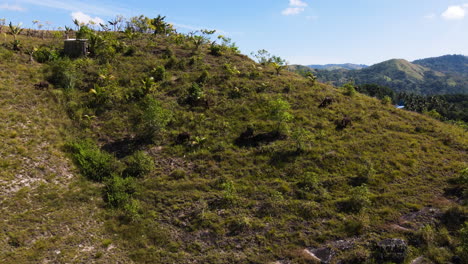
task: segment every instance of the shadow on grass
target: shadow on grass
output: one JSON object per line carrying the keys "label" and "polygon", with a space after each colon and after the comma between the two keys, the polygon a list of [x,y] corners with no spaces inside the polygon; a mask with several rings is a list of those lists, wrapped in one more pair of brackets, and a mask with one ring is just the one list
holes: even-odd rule
{"label": "shadow on grass", "polygon": [[147,137],[140,137],[136,138],[126,138],[107,143],[102,148],[102,150],[104,150],[115,155],[115,157],[121,159],[132,154],[133,153],[141,149],[145,146],[151,144],[151,138]]}

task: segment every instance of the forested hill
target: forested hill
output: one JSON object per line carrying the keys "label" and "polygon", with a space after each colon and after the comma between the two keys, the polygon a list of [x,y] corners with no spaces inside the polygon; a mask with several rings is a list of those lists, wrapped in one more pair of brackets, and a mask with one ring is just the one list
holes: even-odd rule
{"label": "forested hill", "polygon": [[[420,94],[424,95],[447,94],[467,94],[468,90],[467,57],[460,55],[449,55],[443,57],[419,60],[412,63],[402,59],[394,59],[370,66],[370,67],[358,70],[348,70],[342,69],[330,71],[324,70],[312,70],[318,78],[319,81],[325,82],[329,82],[335,85],[340,86],[350,81],[354,81],[357,85],[364,84],[376,84],[392,88],[396,92],[403,92]],[[301,67],[301,71],[308,71],[307,68]]]}
{"label": "forested hill", "polygon": [[445,55],[445,56],[423,59],[414,61],[413,64],[420,65],[432,69],[432,70],[448,74],[463,76],[463,77],[468,78],[468,57],[461,55]]}
{"label": "forested hill", "polygon": [[[79,23],[76,30],[64,32],[16,31],[0,39],[0,169],[0,215],[0,263],[257,263],[411,263],[414,259],[442,263],[468,261],[467,161],[468,138],[465,130],[424,115],[395,108],[388,100],[379,100],[357,92],[352,84],[339,88],[287,71],[281,58],[259,52],[259,64],[241,53],[231,40],[208,30],[179,34],[161,16],[151,19],[140,15],[123,22],[125,31],[95,30]],[[64,53],[64,36],[90,40],[88,57],[71,58]],[[392,61],[394,71],[411,72],[411,80],[418,81],[425,68]]]}

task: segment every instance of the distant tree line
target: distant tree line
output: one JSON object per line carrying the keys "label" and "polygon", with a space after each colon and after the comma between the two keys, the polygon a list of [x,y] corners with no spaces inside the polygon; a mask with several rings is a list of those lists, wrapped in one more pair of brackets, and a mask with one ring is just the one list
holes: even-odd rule
{"label": "distant tree line", "polygon": [[[384,98],[387,96],[392,99],[393,103],[404,106],[406,110],[424,113],[432,112],[440,114],[440,119],[445,120],[462,121],[468,124],[468,94],[426,95],[422,95],[404,92],[397,93],[388,87],[375,84],[364,84],[356,87],[357,91],[366,95],[380,99]],[[431,115],[435,117],[438,115]]]}

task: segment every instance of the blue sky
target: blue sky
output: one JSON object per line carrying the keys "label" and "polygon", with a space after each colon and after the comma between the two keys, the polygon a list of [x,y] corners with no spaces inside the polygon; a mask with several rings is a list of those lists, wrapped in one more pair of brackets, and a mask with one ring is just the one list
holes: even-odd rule
{"label": "blue sky", "polygon": [[79,0],[0,0],[0,17],[16,23],[22,22],[26,26],[31,26],[33,20],[39,20],[44,24],[48,20],[50,29],[72,24],[72,16],[85,20],[90,19],[106,21],[118,14],[128,17],[141,14],[152,17],[162,14],[182,32],[186,32],[197,29],[216,29],[223,34],[230,36],[245,54],[261,49],[265,49],[285,59],[292,64],[356,63],[371,64],[394,58],[403,58],[409,60],[451,54],[468,54],[468,0],[249,0],[225,1],[215,0],[174,0],[170,1],[154,0],[135,1],[109,0],[101,1]]}

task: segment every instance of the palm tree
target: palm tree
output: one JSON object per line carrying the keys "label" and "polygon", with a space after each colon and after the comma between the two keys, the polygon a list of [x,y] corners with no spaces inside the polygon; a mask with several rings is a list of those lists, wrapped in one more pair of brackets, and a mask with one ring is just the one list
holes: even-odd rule
{"label": "palm tree", "polygon": [[13,35],[15,42],[17,39],[16,40],[17,35],[19,35],[23,30],[23,28],[21,28],[21,23],[15,26],[10,22],[9,24],[9,28],[10,30],[9,34]]}

